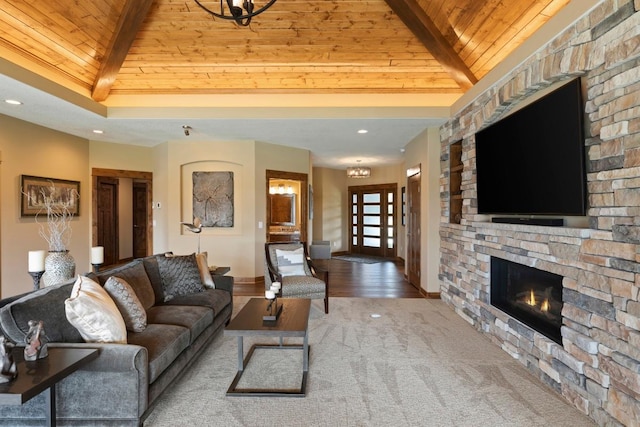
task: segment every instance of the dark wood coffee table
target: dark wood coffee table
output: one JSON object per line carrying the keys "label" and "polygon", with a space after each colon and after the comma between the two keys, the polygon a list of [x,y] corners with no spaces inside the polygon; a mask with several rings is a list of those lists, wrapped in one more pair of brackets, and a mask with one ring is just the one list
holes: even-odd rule
{"label": "dark wood coffee table", "polygon": [[[226,394],[228,396],[258,396],[305,397],[309,365],[308,323],[311,301],[307,299],[300,299],[280,298],[277,302],[283,304],[282,312],[276,321],[263,321],[263,315],[269,302],[263,298],[252,298],[247,303],[232,320],[225,330],[225,335],[238,336],[238,371]],[[247,388],[243,389],[237,388],[238,383],[256,348],[271,349],[298,349],[303,351],[302,381],[299,389],[267,389]],[[243,340],[244,336],[254,336],[275,337],[279,338],[279,344],[253,344],[244,359]],[[283,344],[283,337],[303,337],[303,344]]]}
{"label": "dark wood coffee table", "polygon": [[98,357],[99,350],[95,349],[48,347],[48,357],[26,363],[23,359],[23,348],[16,348],[14,352],[14,358],[18,372],[17,376],[12,382],[0,384],[0,405],[20,405],[44,391],[47,404],[46,411],[46,426],[56,426],[55,385],[85,364]]}

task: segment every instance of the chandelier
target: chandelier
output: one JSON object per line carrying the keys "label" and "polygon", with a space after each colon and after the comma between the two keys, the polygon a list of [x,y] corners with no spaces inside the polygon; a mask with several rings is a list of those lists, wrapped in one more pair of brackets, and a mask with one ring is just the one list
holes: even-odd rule
{"label": "chandelier", "polygon": [[[219,12],[215,12],[203,5],[202,1],[194,0],[203,10],[215,17],[228,20],[234,20],[238,25],[247,26],[250,24],[252,17],[260,14],[266,10],[276,2],[276,0],[269,0],[260,8],[256,9],[253,0],[219,0]],[[227,14],[225,14],[225,2],[226,4]],[[209,1],[205,1],[205,3],[213,3]]]}
{"label": "chandelier", "polygon": [[366,178],[370,177],[371,173],[371,169],[368,167],[356,166],[358,167],[348,167],[347,170],[347,177],[350,178]]}

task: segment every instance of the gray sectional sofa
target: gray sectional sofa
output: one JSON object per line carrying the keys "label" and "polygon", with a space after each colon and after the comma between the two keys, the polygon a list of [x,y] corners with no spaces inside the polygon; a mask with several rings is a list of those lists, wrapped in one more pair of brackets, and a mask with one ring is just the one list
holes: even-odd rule
{"label": "gray sectional sofa", "polygon": [[[233,276],[214,276],[215,289],[206,288],[200,292],[167,297],[158,260],[165,255],[155,255],[133,261],[120,267],[86,275],[102,285],[112,276],[124,279],[133,289],[146,310],[147,324],[143,332],[127,332],[127,344],[85,342],[79,332],[67,319],[65,312],[65,301],[71,294],[73,282],[49,287],[0,301],[0,331],[12,342],[22,344],[28,329],[28,320],[43,320],[50,346],[96,348],[100,350],[99,357],[59,383],[56,388],[57,425],[100,426],[104,425],[139,426],[160,396],[190,365],[230,320],[232,311]],[[45,418],[45,400],[42,394],[20,406],[0,405],[0,426],[43,425]]]}

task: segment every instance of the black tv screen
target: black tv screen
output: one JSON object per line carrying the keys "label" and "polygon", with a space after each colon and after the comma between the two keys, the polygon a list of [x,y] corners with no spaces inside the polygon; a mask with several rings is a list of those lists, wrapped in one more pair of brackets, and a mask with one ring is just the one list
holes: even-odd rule
{"label": "black tv screen", "polygon": [[476,133],[476,162],[478,214],[581,216],[586,214],[586,182],[583,127],[583,108],[580,80],[575,79],[500,121]]}

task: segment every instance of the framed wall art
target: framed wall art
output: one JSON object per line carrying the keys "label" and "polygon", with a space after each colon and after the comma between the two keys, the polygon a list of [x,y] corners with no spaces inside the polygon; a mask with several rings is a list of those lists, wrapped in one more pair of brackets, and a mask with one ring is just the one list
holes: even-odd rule
{"label": "framed wall art", "polygon": [[26,175],[21,175],[21,217],[35,216],[41,214],[47,215],[47,204],[50,203],[54,212],[65,210],[71,215],[79,215],[79,205],[80,181],[75,181]]}

